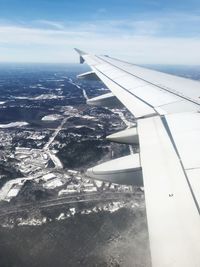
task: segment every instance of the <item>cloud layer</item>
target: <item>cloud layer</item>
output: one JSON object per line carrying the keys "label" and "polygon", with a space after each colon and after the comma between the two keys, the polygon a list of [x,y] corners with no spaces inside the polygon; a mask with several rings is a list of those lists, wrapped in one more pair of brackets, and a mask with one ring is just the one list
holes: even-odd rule
{"label": "cloud layer", "polygon": [[[76,62],[76,56],[73,52],[73,47],[78,47],[84,50],[99,54],[106,54],[137,63],[164,64],[200,64],[200,53],[199,55],[200,40],[199,27],[200,17],[181,14],[170,14],[166,17],[146,18],[143,20],[128,19],[124,20],[106,20],[80,23],[71,22],[65,23],[61,21],[38,20],[28,24],[16,24],[8,23],[0,24],[0,61],[25,62]],[[183,30],[192,27],[193,31]],[[181,25],[180,31],[178,30]]]}

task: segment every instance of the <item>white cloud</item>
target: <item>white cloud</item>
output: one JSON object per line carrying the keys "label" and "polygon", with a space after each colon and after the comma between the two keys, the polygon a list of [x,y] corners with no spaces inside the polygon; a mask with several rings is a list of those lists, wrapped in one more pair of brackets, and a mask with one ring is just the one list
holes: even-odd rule
{"label": "white cloud", "polygon": [[61,30],[64,29],[64,26],[62,22],[57,21],[43,20],[38,20],[33,22],[36,23],[46,26],[53,27],[53,28]]}
{"label": "white cloud", "polygon": [[145,63],[176,64],[200,64],[200,56],[199,52],[200,42],[200,37],[173,37],[175,36],[164,37],[156,33],[160,31],[161,23],[157,20],[140,20],[134,21],[130,20],[119,20],[101,21],[90,23],[75,24],[71,23],[65,24],[61,22],[47,21],[36,21],[37,27],[30,26],[10,25],[0,25],[0,61],[19,61],[23,62],[27,61],[38,62],[77,62],[77,57],[73,51],[73,47],[78,47],[97,54],[108,54],[115,57],[121,58],[128,61],[141,64]]}

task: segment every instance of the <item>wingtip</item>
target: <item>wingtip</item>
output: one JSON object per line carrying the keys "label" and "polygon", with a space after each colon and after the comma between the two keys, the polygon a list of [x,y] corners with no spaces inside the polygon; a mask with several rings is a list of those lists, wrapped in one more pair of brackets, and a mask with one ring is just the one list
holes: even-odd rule
{"label": "wingtip", "polygon": [[87,53],[77,48],[74,48],[75,51],[81,56],[88,54]]}

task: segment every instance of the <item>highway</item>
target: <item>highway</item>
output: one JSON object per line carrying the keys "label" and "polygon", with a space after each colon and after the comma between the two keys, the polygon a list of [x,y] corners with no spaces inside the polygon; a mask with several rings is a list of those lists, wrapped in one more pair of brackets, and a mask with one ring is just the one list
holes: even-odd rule
{"label": "highway", "polygon": [[96,193],[91,193],[77,194],[59,198],[42,201],[38,201],[33,203],[21,204],[14,205],[10,203],[10,207],[5,207],[0,209],[0,217],[7,216],[5,215],[10,215],[23,212],[30,212],[31,210],[40,209],[46,209],[52,207],[67,205],[72,206],[78,203],[85,203],[114,201],[121,200],[128,197],[127,196],[127,195],[133,197],[133,194],[121,192],[102,192],[104,193],[94,192]]}

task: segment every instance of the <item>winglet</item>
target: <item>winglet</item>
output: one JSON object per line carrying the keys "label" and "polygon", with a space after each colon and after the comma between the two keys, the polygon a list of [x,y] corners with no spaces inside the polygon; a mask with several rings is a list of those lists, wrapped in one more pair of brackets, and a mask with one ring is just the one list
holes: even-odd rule
{"label": "winglet", "polygon": [[80,56],[87,55],[87,53],[79,49],[75,48],[74,49]]}
{"label": "winglet", "polygon": [[85,60],[84,60],[83,56],[86,55],[87,55],[87,53],[83,51],[76,48],[73,49],[80,55],[80,63],[83,64]]}

